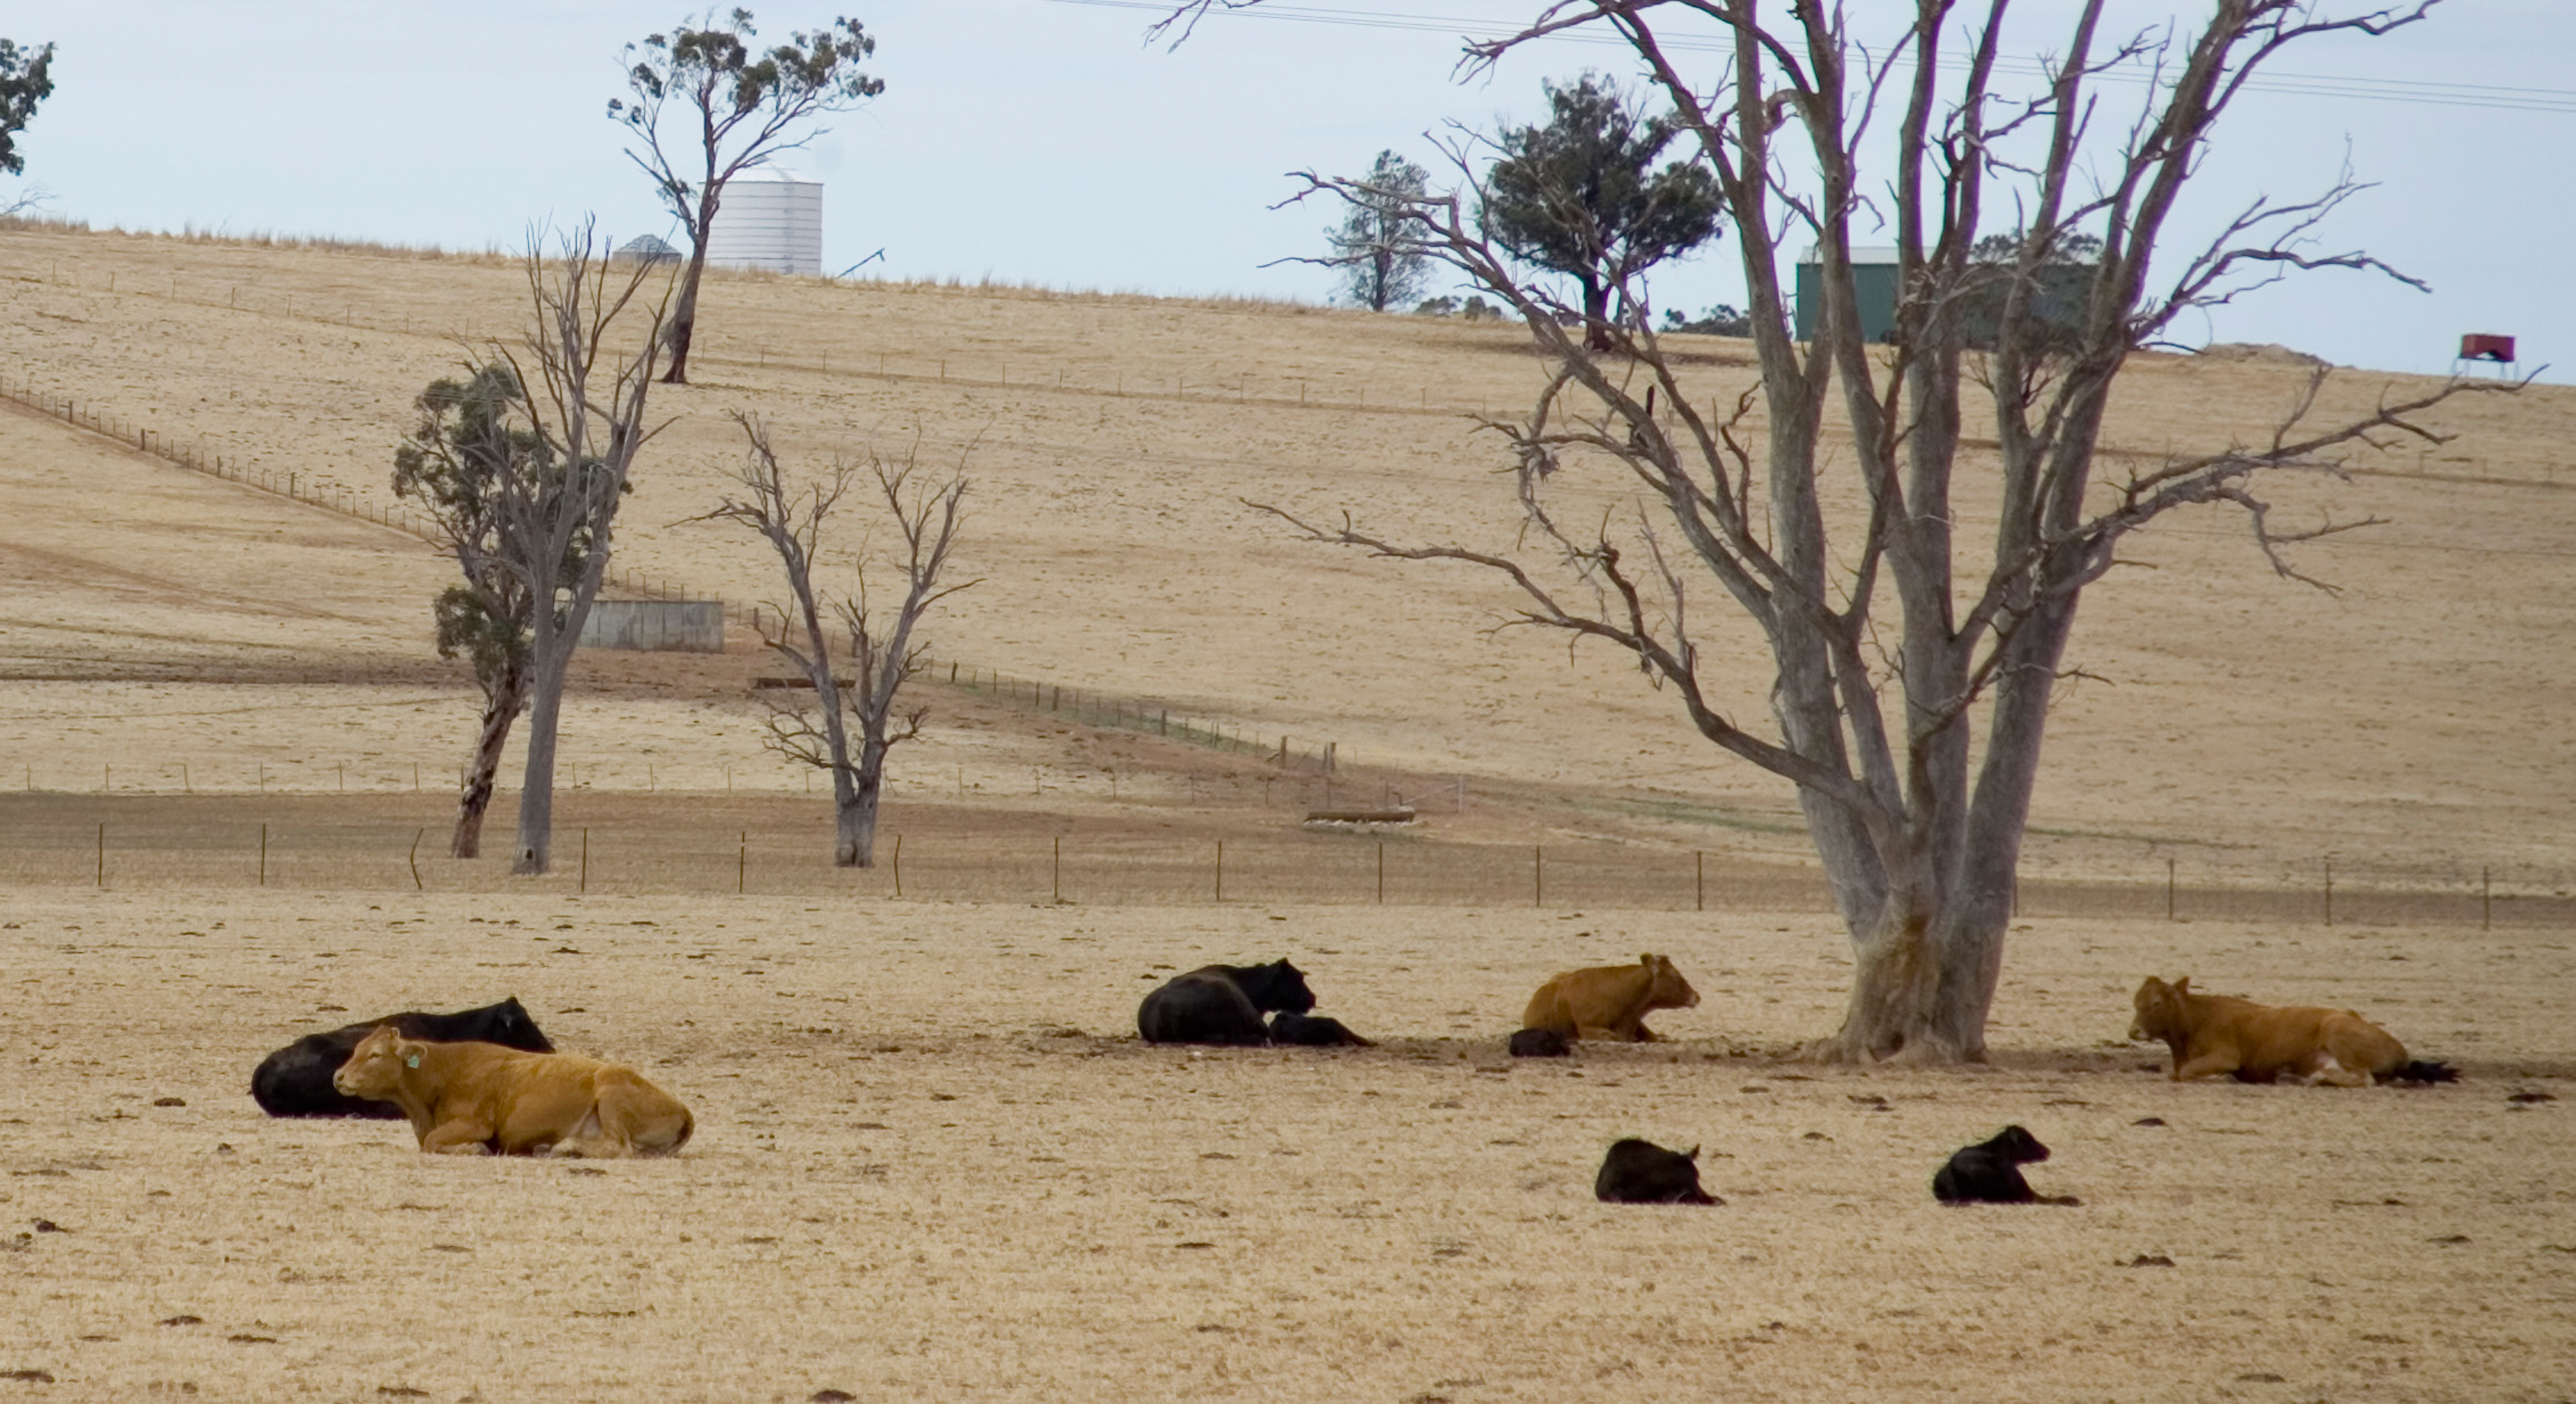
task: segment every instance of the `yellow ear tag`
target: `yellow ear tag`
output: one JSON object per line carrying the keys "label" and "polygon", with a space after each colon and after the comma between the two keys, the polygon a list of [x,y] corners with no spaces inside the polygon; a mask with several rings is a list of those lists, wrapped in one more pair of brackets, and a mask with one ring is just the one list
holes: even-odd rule
{"label": "yellow ear tag", "polygon": [[420,1055],[414,1054],[405,1059],[405,1064],[407,1068],[416,1069],[420,1067]]}

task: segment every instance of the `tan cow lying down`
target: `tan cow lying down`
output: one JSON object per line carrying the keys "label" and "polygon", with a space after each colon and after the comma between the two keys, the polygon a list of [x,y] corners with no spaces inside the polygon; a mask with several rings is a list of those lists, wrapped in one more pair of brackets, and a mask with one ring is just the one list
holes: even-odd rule
{"label": "tan cow lying down", "polygon": [[2137,991],[2131,1040],[2162,1039],[2173,1053],[2172,1081],[2228,1074],[2244,1082],[2267,1083],[2282,1079],[2312,1084],[2370,1087],[2375,1080],[2454,1081],[2457,1073],[2442,1063],[2410,1061],[2401,1042],[2356,1012],[2315,1007],[2273,1007],[2234,997],[2193,994],[2186,976],[2168,984],[2151,975]]}
{"label": "tan cow lying down", "polygon": [[451,1154],[550,1154],[607,1157],[675,1154],[693,1133],[693,1119],[686,1108],[631,1067],[568,1055],[526,1053],[486,1042],[430,1043],[405,1038],[386,1025],[361,1041],[332,1080],[344,1095],[392,1101],[409,1117],[423,1152]]}
{"label": "tan cow lying down", "polygon": [[1523,1016],[1523,1028],[1551,1030],[1567,1038],[1618,1041],[1654,1041],[1658,1037],[1644,1026],[1641,1018],[1651,1010],[1697,1006],[1700,998],[1667,957],[1646,953],[1637,965],[1589,968],[1560,973],[1543,984],[1530,1001]]}

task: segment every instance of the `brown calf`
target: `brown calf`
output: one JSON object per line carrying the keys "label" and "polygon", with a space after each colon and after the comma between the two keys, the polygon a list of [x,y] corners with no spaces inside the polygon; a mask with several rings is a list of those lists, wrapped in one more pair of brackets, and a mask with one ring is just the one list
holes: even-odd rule
{"label": "brown calf", "polygon": [[2316,1007],[2273,1007],[2234,997],[2193,994],[2188,976],[2168,984],[2152,975],[2137,990],[2131,1039],[2165,1041],[2173,1056],[2170,1080],[2179,1081],[2225,1074],[2245,1082],[2268,1083],[2281,1078],[2304,1083],[2367,1087],[2380,1080],[2441,1081],[2456,1076],[2441,1064],[2410,1061],[2401,1042],[2356,1012]]}
{"label": "brown calf", "polygon": [[1697,1006],[1700,998],[1667,957],[1646,953],[1637,965],[1588,968],[1561,973],[1548,980],[1533,996],[1524,1013],[1523,1029],[1545,1029],[1567,1038],[1621,1041],[1654,1041],[1658,1037],[1644,1026],[1641,1018],[1651,1010]]}
{"label": "brown calf", "polygon": [[630,1067],[568,1055],[526,1053],[486,1043],[433,1043],[407,1039],[387,1025],[362,1040],[332,1080],[345,1095],[393,1101],[410,1120],[423,1152],[451,1154],[538,1154],[615,1157],[675,1154],[694,1132],[693,1118],[685,1107]]}

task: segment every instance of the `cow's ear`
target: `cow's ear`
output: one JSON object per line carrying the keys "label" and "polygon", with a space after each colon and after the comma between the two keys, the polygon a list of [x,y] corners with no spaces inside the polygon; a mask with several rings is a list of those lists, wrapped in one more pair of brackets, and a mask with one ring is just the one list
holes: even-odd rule
{"label": "cow's ear", "polygon": [[1640,955],[1640,965],[1651,969],[1659,963],[1659,957],[1651,952]]}
{"label": "cow's ear", "polygon": [[2184,976],[2173,982],[2171,988],[2176,995],[2188,993],[2190,981],[2190,977]]}

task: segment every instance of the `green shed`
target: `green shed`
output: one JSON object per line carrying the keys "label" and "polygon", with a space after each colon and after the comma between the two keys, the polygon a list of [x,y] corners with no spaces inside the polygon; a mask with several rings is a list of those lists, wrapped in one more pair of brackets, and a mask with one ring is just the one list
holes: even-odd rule
{"label": "green shed", "polygon": [[[1899,282],[1898,251],[1893,247],[1853,248],[1854,283],[1860,306],[1859,313],[1864,340],[1871,343],[1886,342],[1894,331]],[[1802,342],[1812,341],[1814,330],[1823,313],[1820,250],[1810,248],[1798,261],[1795,271],[1794,319],[1796,338]]]}

